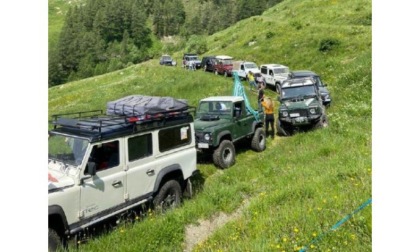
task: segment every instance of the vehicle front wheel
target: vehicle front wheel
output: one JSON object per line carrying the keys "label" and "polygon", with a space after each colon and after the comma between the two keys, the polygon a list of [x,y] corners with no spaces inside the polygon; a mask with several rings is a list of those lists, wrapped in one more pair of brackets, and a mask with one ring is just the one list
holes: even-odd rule
{"label": "vehicle front wheel", "polygon": [[280,120],[277,120],[276,126],[277,134],[280,136],[288,136],[291,134],[285,129],[283,128],[285,127],[282,127]]}
{"label": "vehicle front wheel", "polygon": [[160,188],[158,193],[153,201],[154,208],[157,210],[164,212],[172,208],[174,208],[180,205],[181,201],[182,190],[180,185],[178,181],[174,180],[169,180]]}
{"label": "vehicle front wheel", "polygon": [[280,83],[276,83],[275,85],[276,91],[278,94],[281,94],[281,84]]}
{"label": "vehicle front wheel", "polygon": [[266,147],[266,135],[262,128],[257,128],[254,133],[251,143],[251,148],[256,151],[259,152],[264,151]]}
{"label": "vehicle front wheel", "polygon": [[60,238],[56,231],[50,228],[48,230],[48,251],[51,252],[59,251],[63,250],[63,246]]}
{"label": "vehicle front wheel", "polygon": [[324,116],[321,116],[321,118],[317,123],[315,126],[317,128],[327,128],[329,124],[328,121],[328,119],[326,115],[322,115]]}
{"label": "vehicle front wheel", "polygon": [[228,140],[223,140],[218,147],[213,153],[213,161],[215,164],[217,166],[224,169],[234,165],[235,161],[235,148],[232,142]]}

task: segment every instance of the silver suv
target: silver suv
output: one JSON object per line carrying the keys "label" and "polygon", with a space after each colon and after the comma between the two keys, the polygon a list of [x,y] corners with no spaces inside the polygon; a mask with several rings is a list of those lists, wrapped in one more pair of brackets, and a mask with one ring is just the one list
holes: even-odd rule
{"label": "silver suv", "polygon": [[49,131],[48,180],[48,226],[49,250],[54,251],[58,248],[66,245],[68,238],[101,221],[124,213],[128,210],[149,202],[156,208],[163,210],[180,205],[183,193],[192,195],[191,177],[196,171],[196,155],[193,119],[189,110],[171,110],[167,112],[144,116],[128,116],[104,115],[101,110],[53,116],[53,129]]}

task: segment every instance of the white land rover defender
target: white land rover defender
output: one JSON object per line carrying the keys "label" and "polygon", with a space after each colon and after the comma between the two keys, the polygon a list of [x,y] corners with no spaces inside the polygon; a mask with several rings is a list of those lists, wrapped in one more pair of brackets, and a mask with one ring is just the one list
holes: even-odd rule
{"label": "white land rover defender", "polygon": [[195,134],[191,109],[185,101],[166,97],[130,96],[107,104],[107,113],[103,114],[101,110],[59,115],[54,115],[52,122],[54,126],[49,132],[48,175],[48,227],[49,250],[54,251],[58,248],[66,245],[68,239],[85,229],[108,218],[116,216],[145,203],[151,203],[156,208],[165,210],[180,204],[183,193],[191,195],[192,189],[190,178],[197,171],[196,164]]}

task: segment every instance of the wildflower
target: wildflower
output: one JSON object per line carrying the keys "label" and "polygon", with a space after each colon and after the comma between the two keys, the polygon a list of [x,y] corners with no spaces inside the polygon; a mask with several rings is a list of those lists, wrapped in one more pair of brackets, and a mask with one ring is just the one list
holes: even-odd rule
{"label": "wildflower", "polygon": [[281,240],[283,240],[283,242],[287,242],[287,238],[285,237]]}
{"label": "wildflower", "polygon": [[325,198],[323,201],[323,203],[326,203],[327,202]]}
{"label": "wildflower", "polygon": [[312,233],[313,238],[314,237],[318,236],[317,235],[316,232]]}
{"label": "wildflower", "polygon": [[315,245],[311,244],[310,247],[311,248],[313,249],[314,247],[315,249]]}
{"label": "wildflower", "polygon": [[294,232],[297,233],[299,232],[299,229],[298,228],[294,228]]}

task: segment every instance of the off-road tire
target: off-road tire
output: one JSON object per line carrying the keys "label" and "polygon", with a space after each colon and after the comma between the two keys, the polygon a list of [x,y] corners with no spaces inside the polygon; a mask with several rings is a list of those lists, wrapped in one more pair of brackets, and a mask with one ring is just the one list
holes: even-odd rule
{"label": "off-road tire", "polygon": [[327,128],[328,126],[329,125],[327,116],[324,114],[325,115],[321,116],[320,120],[316,123],[315,128],[319,129],[322,128]]}
{"label": "off-road tire", "polygon": [[155,209],[159,211],[164,212],[172,208],[174,208],[180,205],[181,203],[182,190],[180,185],[178,181],[174,180],[169,180],[163,184],[159,190],[158,194],[155,197],[153,201],[153,205]]}
{"label": "off-road tire", "polygon": [[255,131],[251,141],[251,147],[254,151],[261,152],[265,150],[266,148],[266,135],[262,128],[257,128]]}
{"label": "off-road tire", "polygon": [[281,94],[281,84],[278,82],[276,82],[275,85],[275,87],[277,94]]}
{"label": "off-road tire", "polygon": [[235,148],[232,142],[228,140],[223,140],[218,147],[213,153],[213,161],[215,165],[219,167],[224,169],[234,165],[236,153],[235,152]]}
{"label": "off-road tire", "polygon": [[64,249],[63,246],[61,239],[55,230],[54,230],[50,228],[48,230],[48,251],[50,252],[61,251]]}
{"label": "off-road tire", "polygon": [[281,124],[280,120],[277,120],[276,125],[276,130],[278,135],[281,136],[290,136],[290,133],[285,129],[281,126]]}

